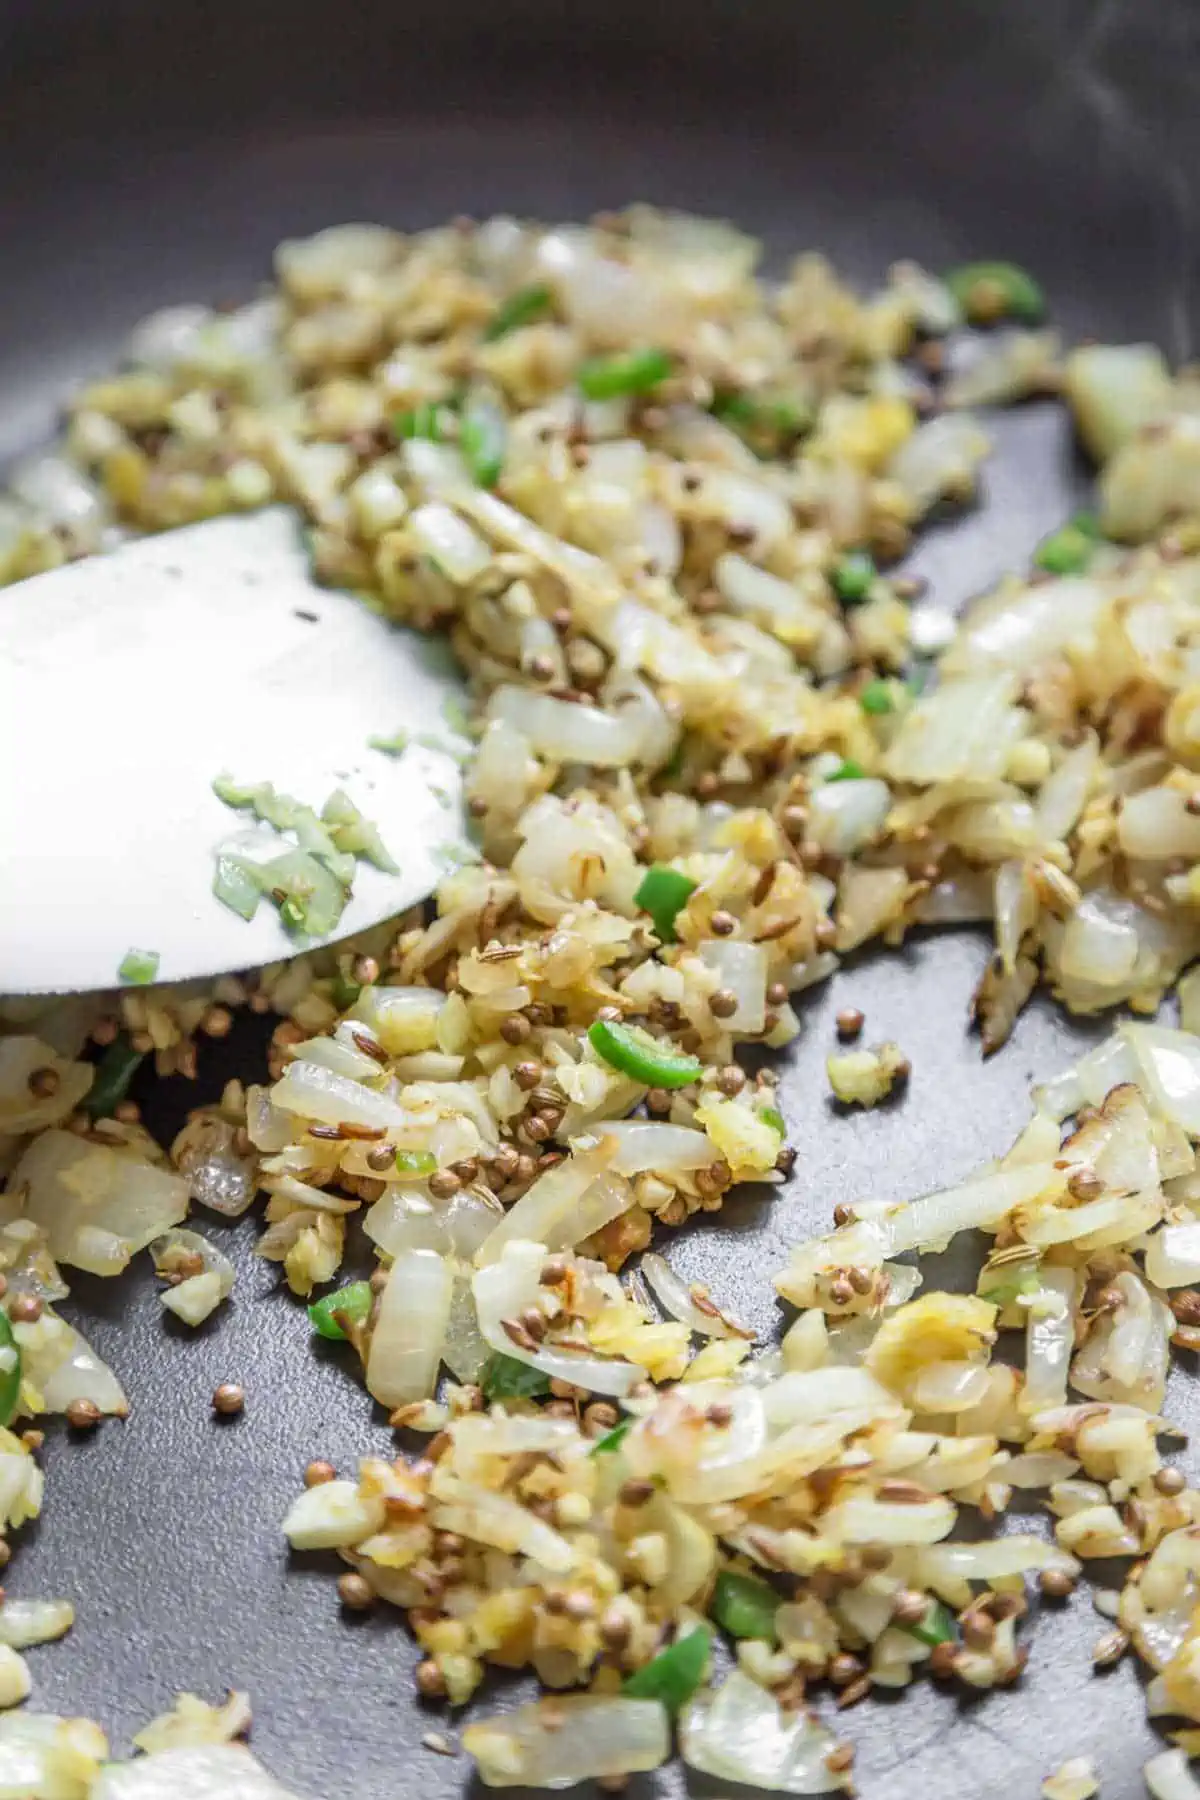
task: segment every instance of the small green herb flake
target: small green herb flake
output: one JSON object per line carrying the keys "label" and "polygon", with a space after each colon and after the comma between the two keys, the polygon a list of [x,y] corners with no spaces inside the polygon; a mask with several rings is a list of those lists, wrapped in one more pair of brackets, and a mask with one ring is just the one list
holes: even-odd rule
{"label": "small green herb flake", "polygon": [[776,1636],[775,1617],[781,1602],[780,1596],[762,1581],[735,1571],[723,1570],[717,1576],[709,1609],[712,1617],[730,1636],[740,1639],[760,1639],[773,1642]]}
{"label": "small green herb flake", "polygon": [[833,782],[865,779],[865,772],[861,765],[854,759],[847,758],[825,778],[827,782]]}
{"label": "small green herb flake", "polygon": [[6,1427],[10,1425],[18,1409],[22,1374],[22,1359],[20,1349],[16,1342],[7,1313],[0,1309],[0,1426]]}
{"label": "small green herb flake", "polygon": [[654,864],[645,873],[634,896],[635,904],[651,915],[656,932],[663,944],[676,942],[675,920],[698,884],[692,879],[665,864]]}
{"label": "small green herb flake", "polygon": [[811,425],[811,409],[791,398],[727,392],[717,394],[709,408],[713,416],[739,434],[758,455],[769,455],[777,452],[803,434]]}
{"label": "small green herb flake", "polygon": [[459,434],[460,447],[475,482],[482,487],[492,489],[498,481],[503,467],[507,447],[508,429],[506,417],[494,400],[484,395],[469,397],[463,409]]}
{"label": "small green herb flake", "polygon": [[671,374],[673,366],[671,356],[660,350],[648,349],[642,351],[591,360],[581,365],[577,375],[578,386],[586,399],[597,401],[636,395],[650,391]]}
{"label": "small green herb flake", "polygon": [[866,551],[852,551],[843,556],[835,566],[831,576],[832,584],[839,599],[846,605],[860,604],[867,599],[872,585],[877,577],[877,571],[873,558]]}
{"label": "small green herb flake", "polygon": [[628,1697],[660,1701],[669,1713],[676,1715],[692,1696],[703,1680],[710,1656],[711,1638],[708,1629],[700,1625],[679,1639],[623,1681],[622,1692]]}
{"label": "small green herb flake", "polygon": [[158,952],[131,948],[126,953],[119,965],[117,973],[122,983],[126,985],[148,985],[154,981],[158,971],[160,957]]}
{"label": "small green herb flake", "polygon": [[591,1450],[592,1455],[615,1453],[620,1447],[636,1421],[632,1414],[592,1443]]}
{"label": "small green herb flake", "polygon": [[434,1173],[438,1163],[432,1153],[425,1151],[396,1151],[395,1166],[398,1172],[415,1176],[422,1177]]}
{"label": "small green herb flake", "polygon": [[553,302],[552,290],[546,284],[531,284],[516,291],[501,303],[483,334],[484,342],[492,342],[514,331],[541,320],[550,312]]}
{"label": "small green herb flake", "polygon": [[981,261],[963,265],[946,273],[945,283],[971,324],[989,325],[1004,319],[1014,319],[1026,324],[1035,324],[1045,315],[1045,299],[1041,287],[1027,271],[1014,263],[1002,261]]}
{"label": "small green herb flake", "polygon": [[550,1379],[541,1371],[499,1351],[494,1351],[483,1366],[479,1378],[479,1384],[486,1400],[491,1401],[519,1398],[537,1398],[550,1393]]}
{"label": "small green herb flake", "polygon": [[859,703],[862,711],[870,716],[881,716],[891,713],[894,709],[894,700],[891,684],[883,679],[870,681],[859,693]]}
{"label": "small green herb flake", "polygon": [[759,1109],[759,1117],[781,1136],[786,1135],[786,1123],[781,1113],[776,1108],[769,1106],[764,1106]]}

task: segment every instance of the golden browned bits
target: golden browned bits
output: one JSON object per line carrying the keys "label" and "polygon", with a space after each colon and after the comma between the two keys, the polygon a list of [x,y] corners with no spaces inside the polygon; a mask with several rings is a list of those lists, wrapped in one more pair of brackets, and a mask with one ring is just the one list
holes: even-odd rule
{"label": "golden browned bits", "polygon": [[543,1073],[542,1064],[532,1059],[527,1059],[517,1063],[513,1070],[513,1077],[518,1087],[525,1091],[530,1091],[538,1085],[542,1078]]}
{"label": "golden browned bits", "polygon": [[67,1421],[72,1429],[81,1431],[94,1429],[100,1422],[102,1417],[99,1407],[92,1401],[85,1398],[74,1398],[68,1404],[66,1410]]}
{"label": "golden browned bits", "polygon": [[540,1273],[540,1282],[547,1286],[560,1286],[568,1279],[570,1265],[566,1257],[561,1255],[550,1256],[543,1264]]}
{"label": "golden browned bits", "polygon": [[843,1041],[851,1041],[857,1038],[862,1031],[865,1023],[865,1015],[861,1009],[849,1007],[842,1009],[837,1013],[835,1023],[838,1037]]}
{"label": "golden browned bits", "polygon": [[713,913],[710,922],[710,929],[715,935],[723,937],[731,935],[735,931],[737,922],[733,915],[725,909],[719,909]]}
{"label": "golden browned bits", "polygon": [[10,1322],[17,1324],[36,1324],[42,1317],[44,1310],[44,1303],[39,1296],[32,1294],[18,1294],[13,1297],[8,1310]]}
{"label": "golden browned bits", "polygon": [[342,1605],[351,1610],[367,1610],[375,1604],[376,1595],[364,1576],[354,1571],[347,1571],[338,1578],[337,1591]]}
{"label": "golden browned bits", "polygon": [[802,839],[808,823],[809,815],[806,807],[798,803],[791,803],[784,807],[780,815],[780,823],[786,835],[794,842]]}
{"label": "golden browned bits", "polygon": [[500,1024],[500,1034],[505,1042],[513,1046],[518,1046],[527,1040],[531,1034],[532,1029],[527,1018],[521,1013],[514,1012],[507,1015]]}
{"label": "golden browned bits", "polygon": [[324,1459],[316,1459],[309,1462],[304,1471],[304,1485],[308,1488],[319,1486],[336,1479],[336,1471],[332,1463]]}
{"label": "golden browned bits", "polygon": [[818,948],[826,950],[833,949],[837,942],[837,927],[834,921],[826,919],[819,922],[816,926],[814,932],[814,939]]}
{"label": "golden browned bits", "polygon": [[766,1000],[769,1007],[778,1008],[786,1004],[788,1000],[788,989],[785,983],[777,981],[769,984],[766,991]]}
{"label": "golden browned bits", "polygon": [[584,1589],[571,1590],[566,1596],[565,1603],[566,1616],[575,1622],[580,1623],[592,1618],[596,1611],[596,1603],[594,1597]]}
{"label": "golden browned bits", "polygon": [[417,1667],[415,1673],[415,1682],[418,1690],[422,1697],[428,1699],[440,1699],[446,1695],[446,1682],[441,1670],[433,1660],[425,1659]]}
{"label": "golden browned bits", "polygon": [[1038,1578],[1039,1590],[1044,1597],[1057,1600],[1066,1598],[1073,1593],[1076,1585],[1075,1580],[1069,1572],[1063,1569],[1048,1568],[1041,1571]]}
{"label": "golden browned bits", "polygon": [[996,1627],[995,1622],[984,1612],[972,1610],[964,1614],[961,1623],[963,1641],[968,1648],[981,1651],[985,1651],[991,1648],[995,1641]]}
{"label": "golden browned bits", "polygon": [[838,1275],[830,1283],[830,1297],[836,1306],[848,1306],[854,1298],[854,1290],[847,1276]]}
{"label": "golden browned bits", "polygon": [[439,1199],[449,1199],[460,1191],[462,1183],[458,1175],[450,1167],[436,1170],[429,1178],[429,1189],[432,1196]]}
{"label": "golden browned bits", "polygon": [[603,1615],[599,1623],[599,1633],[601,1641],[609,1651],[619,1651],[627,1646],[632,1635],[630,1622],[620,1608],[610,1606]]}
{"label": "golden browned bits", "polygon": [[223,1416],[233,1416],[241,1413],[245,1405],[245,1392],[240,1384],[232,1382],[222,1382],[213,1392],[211,1403],[214,1411]]}
{"label": "golden browned bits", "polygon": [[836,1746],[827,1753],[824,1759],[826,1768],[832,1773],[839,1774],[848,1771],[853,1765],[855,1758],[855,1747],[849,1743],[843,1743]]}

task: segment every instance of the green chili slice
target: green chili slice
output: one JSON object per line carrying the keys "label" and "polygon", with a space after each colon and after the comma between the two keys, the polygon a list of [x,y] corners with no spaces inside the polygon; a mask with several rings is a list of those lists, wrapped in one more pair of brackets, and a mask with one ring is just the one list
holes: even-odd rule
{"label": "green chili slice", "polygon": [[847,758],[824,779],[828,782],[865,779],[865,772],[861,765],[854,759]]}
{"label": "green chili slice", "polygon": [[1006,317],[1028,324],[1037,323],[1045,314],[1045,299],[1041,287],[1028,272],[1014,263],[1003,261],[980,261],[963,265],[948,272],[943,280],[971,324],[990,324]]}
{"label": "green chili slice", "polygon": [[859,693],[859,703],[862,711],[870,716],[882,716],[894,711],[894,702],[890,683],[884,680],[877,679],[868,683]]}
{"label": "green chili slice", "polygon": [[118,976],[125,985],[146,985],[152,983],[157,975],[160,959],[159,952],[131,948],[126,953],[118,967]]}
{"label": "green chili slice", "polygon": [[542,1371],[496,1350],[492,1353],[480,1372],[479,1383],[486,1400],[490,1401],[514,1398],[535,1398],[550,1393],[550,1380]]}
{"label": "green chili slice", "polygon": [[605,1020],[596,1020],[589,1029],[589,1039],[597,1054],[607,1063],[632,1079],[652,1087],[681,1088],[697,1080],[702,1072],[701,1063],[669,1043],[665,1044],[639,1028]]}
{"label": "green chili slice", "polygon": [[347,1334],[339,1320],[339,1316],[356,1325],[364,1323],[369,1315],[372,1303],[372,1291],[368,1281],[357,1281],[349,1284],[309,1306],[308,1315],[315,1331],[324,1338],[332,1340],[344,1340]]}
{"label": "green chili slice", "polygon": [[779,1110],[771,1106],[764,1106],[759,1109],[759,1117],[781,1136],[786,1135],[786,1122]]}
{"label": "green chili slice", "polygon": [[82,1102],[82,1106],[93,1118],[110,1116],[118,1103],[126,1097],[132,1078],[143,1059],[143,1053],[134,1050],[127,1035],[122,1032],[107,1049],[97,1065],[92,1085]]}
{"label": "green chili slice", "polygon": [[664,944],[674,943],[676,939],[674,925],[676,917],[698,885],[694,880],[667,865],[654,864],[647,870],[634,896],[635,904],[651,915],[658,936]]}
{"label": "green chili slice", "polygon": [[7,1427],[15,1416],[19,1401],[22,1371],[22,1361],[20,1349],[15,1339],[10,1321],[6,1312],[0,1309],[0,1426]]}
{"label": "green chili slice", "polygon": [[483,338],[485,342],[492,342],[516,330],[542,319],[551,309],[554,297],[551,290],[546,284],[531,284],[516,291],[501,303],[484,331]]}
{"label": "green chili slice", "polygon": [[673,366],[672,358],[662,350],[648,349],[609,357],[595,358],[583,363],[577,373],[577,383],[585,398],[596,401],[635,395],[649,391],[671,374]]}
{"label": "green chili slice", "polygon": [[698,1626],[676,1641],[627,1678],[622,1685],[622,1693],[628,1697],[660,1701],[671,1715],[677,1714],[700,1686],[708,1663],[711,1646],[710,1634],[704,1626]]}
{"label": "green chili slice", "polygon": [[422,1177],[434,1173],[437,1167],[436,1157],[428,1151],[396,1151],[395,1168],[402,1173]]}
{"label": "green chili slice", "polygon": [[1036,566],[1056,575],[1069,575],[1081,573],[1091,561],[1097,546],[1098,536],[1094,524],[1087,515],[1079,515],[1042,540],[1035,551],[1033,559]]}
{"label": "green chili slice", "polygon": [[436,403],[426,402],[414,408],[394,414],[392,421],[393,434],[398,439],[420,439],[439,441],[441,437],[441,409]]}
{"label": "green chili slice", "polygon": [[488,489],[495,486],[501,473],[507,446],[508,429],[505,415],[495,401],[485,394],[469,396],[463,408],[460,426],[460,445],[472,475],[478,485]]}
{"label": "green chili slice", "polygon": [[864,551],[852,551],[843,556],[835,566],[831,575],[832,584],[839,598],[844,604],[851,605],[862,603],[867,598],[871,587],[877,576],[876,564],[870,554]]}
{"label": "green chili slice", "polygon": [[781,1602],[780,1596],[764,1582],[734,1571],[724,1570],[717,1575],[709,1613],[722,1628],[735,1638],[774,1641],[776,1636],[775,1617]]}

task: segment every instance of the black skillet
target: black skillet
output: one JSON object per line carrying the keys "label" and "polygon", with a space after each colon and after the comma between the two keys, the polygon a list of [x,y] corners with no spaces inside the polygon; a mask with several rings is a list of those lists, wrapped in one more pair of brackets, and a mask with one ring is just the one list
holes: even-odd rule
{"label": "black skillet", "polygon": [[[1200,124],[1193,101],[1200,10],[1186,3],[1036,0],[608,0],[595,7],[530,0],[4,0],[0,8],[0,457],[45,437],[71,384],[104,366],[133,319],[166,301],[247,296],[280,237],[359,217],[422,226],[461,212],[574,216],[640,198],[726,215],[763,234],[774,253],[818,245],[864,283],[907,254],[939,267],[968,256],[1013,256],[1039,273],[1067,334],[1154,338],[1187,357],[1195,312],[1194,191]],[[339,1618],[331,1567],[290,1565],[277,1526],[311,1456],[339,1462],[392,1441],[339,1358],[312,1355],[303,1313],[248,1251],[256,1228],[246,1221],[224,1234],[240,1261],[235,1303],[198,1337],[165,1326],[144,1271],[121,1283],[80,1282],[71,1305],[134,1396],[133,1418],[80,1443],[50,1434],[46,1514],[12,1562],[12,1592],[71,1595],[80,1619],[67,1642],[34,1654],[36,1706],[99,1715],[121,1743],[178,1689],[248,1688],[256,1705],[255,1746],[277,1775],[312,1796],[454,1795],[467,1783],[465,1765],[421,1746],[444,1722],[412,1699],[413,1647],[397,1617]],[[777,1318],[766,1277],[787,1240],[827,1223],[834,1203],[868,1193],[898,1199],[955,1177],[1003,1147],[1025,1116],[1028,1079],[1063,1065],[1092,1037],[1036,1002],[990,1067],[965,1031],[965,1003],[986,951],[978,936],[955,933],[864,960],[811,1000],[782,1091],[800,1160],[786,1196],[769,1205],[748,1195],[676,1242],[676,1263],[767,1331]],[[963,1704],[925,1685],[849,1716],[863,1794],[953,1800],[1036,1794],[1039,1781],[1070,1754],[1095,1753],[1108,1800],[1141,1793],[1139,1766],[1153,1745],[1133,1668],[1093,1677],[1089,1649],[1105,1625],[1083,1592],[1033,1623],[1029,1672],[1016,1690]],[[916,562],[955,603],[1027,552],[1073,501],[1078,481],[1062,425],[1049,407],[1029,407],[1000,421],[985,510],[926,539]],[[863,1005],[871,1034],[897,1036],[915,1066],[905,1102],[853,1120],[833,1116],[822,1079],[835,1008]],[[250,1029],[201,1061],[202,1086],[261,1069],[261,1033]],[[143,1098],[156,1129],[172,1131],[197,1091],[175,1085]],[[208,1396],[221,1379],[242,1380],[249,1398],[243,1418],[214,1424]],[[116,696],[96,695],[96,765],[80,773],[104,803],[103,721]],[[1185,1373],[1168,1409],[1186,1421],[1196,1404]],[[682,1791],[678,1768],[657,1790]]]}

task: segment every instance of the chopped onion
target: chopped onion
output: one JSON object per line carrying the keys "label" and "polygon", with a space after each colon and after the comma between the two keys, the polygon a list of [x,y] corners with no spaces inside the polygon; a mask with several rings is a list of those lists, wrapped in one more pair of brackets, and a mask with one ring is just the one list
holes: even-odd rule
{"label": "chopped onion", "polygon": [[830,1770],[829,1757],[836,1744],[834,1738],[805,1708],[785,1712],[778,1700],[739,1669],[735,1669],[718,1689],[701,1693],[688,1704],[680,1720],[680,1750],[686,1765],[715,1778],[788,1793],[808,1795],[848,1789],[851,1785],[849,1770]]}
{"label": "chopped onion", "polygon": [[722,1015],[722,1024],[730,1031],[747,1034],[757,1034],[763,1030],[766,1008],[766,992],[769,969],[769,954],[765,945],[750,943],[739,939],[707,939],[698,946],[701,957],[708,966],[717,972],[719,988],[728,990],[737,1000],[736,1009]]}
{"label": "chopped onion", "polygon": [[891,791],[885,782],[870,777],[821,783],[810,792],[808,803],[809,815],[807,833],[825,852],[836,856],[850,856],[870,842],[881,830],[891,805]]}
{"label": "chopped onion", "polygon": [[1200,1221],[1177,1225],[1167,1224],[1149,1238],[1145,1254],[1145,1269],[1147,1277],[1156,1287],[1167,1289],[1190,1286],[1200,1280]]}
{"label": "chopped onion", "polygon": [[1157,1110],[1180,1126],[1192,1139],[1200,1139],[1200,1041],[1189,1033],[1162,1026],[1129,1022],[1121,1027],[1121,1035],[1132,1051],[1143,1081]]}
{"label": "chopped onion", "polygon": [[606,1137],[596,1149],[574,1154],[539,1177],[510,1209],[476,1252],[476,1262],[482,1266],[496,1263],[511,1245],[520,1240],[545,1245],[551,1236],[561,1237],[584,1194],[598,1176],[605,1172],[616,1152],[616,1142]]}
{"label": "chopped onion", "polygon": [[670,1755],[670,1737],[667,1713],[659,1702],[612,1695],[573,1695],[548,1698],[469,1725],[463,1733],[463,1748],[475,1758],[483,1784],[493,1787],[523,1786],[558,1790],[585,1780],[609,1778],[658,1768]]}
{"label": "chopped onion", "polygon": [[490,547],[450,506],[434,501],[421,506],[412,513],[408,522],[408,529],[420,549],[448,579],[461,585],[467,584],[489,567],[493,556]]}
{"label": "chopped onion", "polygon": [[295,1800],[295,1795],[274,1780],[245,1746],[231,1743],[179,1746],[124,1762],[110,1762],[104,1766],[90,1791],[89,1800],[216,1800]]}
{"label": "chopped onion", "polygon": [[[90,1064],[73,1062],[63,1058],[36,1036],[0,1036],[0,1137],[40,1131],[66,1117],[86,1095],[92,1084],[94,1070]],[[49,1070],[58,1079],[54,1092],[38,1097],[30,1078],[41,1069]]]}
{"label": "chopped onion", "polygon": [[528,1350],[504,1331],[504,1320],[519,1320],[522,1312],[538,1300],[540,1272],[545,1258],[545,1244],[520,1240],[507,1242],[500,1257],[475,1272],[472,1284],[481,1334],[492,1348],[536,1368],[553,1378],[571,1382],[595,1393],[621,1397],[645,1377],[640,1366],[620,1359],[604,1359],[598,1354],[564,1348],[545,1341]]}
{"label": "chopped onion", "polygon": [[521,730],[536,751],[553,761],[604,767],[625,767],[641,759],[645,738],[642,721],[632,713],[620,715],[583,703],[574,703],[512,687],[499,687],[489,703],[489,717]]}
{"label": "chopped onion", "polygon": [[49,1130],[34,1140],[25,1152],[12,1177],[13,1189],[25,1188],[25,1215],[43,1228],[53,1258],[104,1276],[119,1273],[136,1253],[166,1229],[179,1223],[188,1212],[188,1186],[179,1176],[65,1131]]}
{"label": "chopped onion", "polygon": [[413,1122],[412,1115],[387,1096],[312,1063],[292,1063],[271,1090],[270,1099],[277,1108],[329,1126],[344,1122],[374,1129],[397,1130]]}
{"label": "chopped onion", "polygon": [[69,1600],[25,1600],[9,1597],[0,1606],[0,1643],[18,1650],[60,1638],[72,1627],[75,1617],[75,1609]]}
{"label": "chopped onion", "polygon": [[659,1255],[647,1252],[639,1266],[653,1293],[668,1314],[702,1336],[713,1338],[748,1338],[754,1335],[729,1319],[710,1302],[699,1303],[693,1292]]}
{"label": "chopped onion", "polygon": [[616,1146],[610,1165],[611,1172],[628,1177],[651,1171],[668,1176],[710,1166],[713,1160],[713,1146],[706,1134],[693,1128],[648,1120],[632,1119],[607,1121],[603,1125],[603,1139]]}
{"label": "chopped onion", "polygon": [[431,1480],[430,1493],[434,1503],[431,1523],[438,1529],[457,1532],[512,1555],[524,1555],[543,1568],[555,1573],[564,1573],[575,1567],[580,1555],[567,1539],[513,1496],[462,1478],[448,1469],[440,1469]]}
{"label": "chopped onion", "polygon": [[21,1348],[25,1375],[40,1392],[47,1412],[65,1413],[72,1400],[90,1400],[102,1414],[125,1417],[129,1409],[124,1390],[114,1373],[80,1334],[62,1318],[47,1311],[35,1326],[14,1325],[14,1334]]}
{"label": "chopped onion", "polygon": [[163,1306],[190,1325],[197,1326],[231,1293],[234,1285],[234,1266],[227,1256],[200,1234],[190,1230],[175,1229],[154,1240],[150,1247],[157,1274],[164,1276],[178,1276],[182,1259],[200,1258],[204,1268],[165,1288],[160,1297]]}
{"label": "chopped onion", "polygon": [[451,1307],[453,1280],[449,1265],[434,1250],[415,1249],[397,1256],[380,1299],[371,1333],[365,1373],[368,1390],[380,1404],[392,1408],[433,1396]]}
{"label": "chopped onion", "polygon": [[1143,1773],[1146,1785],[1155,1800],[1200,1800],[1200,1783],[1191,1772],[1186,1754],[1180,1747],[1158,1752],[1143,1765]]}

